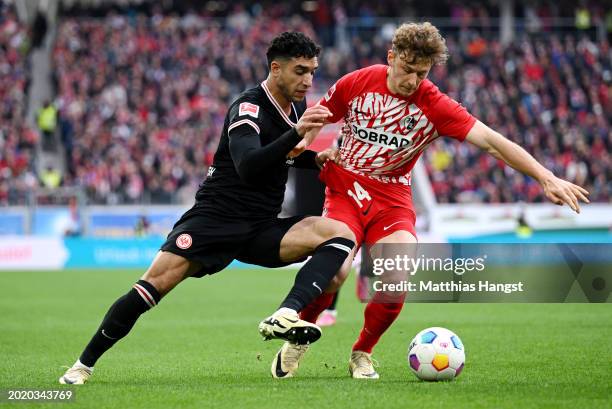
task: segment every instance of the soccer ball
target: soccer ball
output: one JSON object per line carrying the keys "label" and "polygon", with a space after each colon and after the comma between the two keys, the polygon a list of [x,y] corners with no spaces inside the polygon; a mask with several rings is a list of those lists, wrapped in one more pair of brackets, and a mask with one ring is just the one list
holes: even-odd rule
{"label": "soccer ball", "polygon": [[465,352],[464,347],[459,337],[454,333],[446,328],[436,327],[431,327],[423,330],[416,335],[410,344],[408,351],[408,361],[412,371],[419,379],[428,381],[447,380],[451,380],[460,374],[464,367],[465,359]]}

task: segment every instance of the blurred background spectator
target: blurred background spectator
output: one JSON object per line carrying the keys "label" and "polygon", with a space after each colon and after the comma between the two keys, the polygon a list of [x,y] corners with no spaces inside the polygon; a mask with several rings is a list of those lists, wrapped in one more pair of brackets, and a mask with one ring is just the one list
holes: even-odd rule
{"label": "blurred background spectator", "polygon": [[26,25],[20,22],[13,8],[0,1],[0,205],[15,204],[25,204],[28,192],[38,184],[33,168],[34,162],[34,149],[38,139],[37,132],[25,124],[27,92],[29,81],[29,68],[27,60],[27,55],[29,48],[29,39]]}
{"label": "blurred background spectator", "polygon": [[[429,77],[445,92],[465,105],[473,114],[525,148],[557,174],[588,188],[594,201],[610,202],[611,187],[611,53],[612,13],[602,2],[516,1],[511,11],[516,19],[513,42],[502,42],[500,2],[451,0],[418,4],[396,0],[372,3],[366,0],[266,2],[165,2],[168,8],[145,2],[121,7],[111,2],[85,7],[78,2],[61,10],[52,55],[52,72],[56,88],[57,126],[66,160],[61,186],[82,186],[90,203],[160,203],[191,202],[193,191],[205,176],[218,142],[228,104],[237,94],[266,78],[267,70],[264,52],[271,37],[285,30],[301,30],[325,45],[315,83],[314,100],[344,73],[370,64],[383,63],[396,22],[431,16],[446,36],[451,56],[447,65],[435,67]],[[38,134],[24,125],[28,72],[27,59],[28,35],[10,8],[3,8],[0,30],[0,112],[4,120],[0,124],[0,203],[20,203],[27,191],[38,184],[32,173]],[[545,200],[536,183],[468,145],[440,139],[423,156],[438,202],[536,202]]]}

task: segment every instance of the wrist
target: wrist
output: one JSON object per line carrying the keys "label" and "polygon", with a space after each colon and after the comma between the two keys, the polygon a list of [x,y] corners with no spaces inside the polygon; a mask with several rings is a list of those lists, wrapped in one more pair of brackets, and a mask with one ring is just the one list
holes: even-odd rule
{"label": "wrist", "polygon": [[322,169],[324,162],[322,158],[321,157],[321,153],[317,153],[315,157],[315,162],[316,166],[320,169]]}
{"label": "wrist", "polygon": [[540,185],[544,186],[547,182],[556,177],[554,175],[549,169],[545,169],[537,175],[536,179]]}
{"label": "wrist", "polygon": [[306,131],[300,127],[296,126],[294,128],[296,134],[302,139],[303,139],[306,133]]}

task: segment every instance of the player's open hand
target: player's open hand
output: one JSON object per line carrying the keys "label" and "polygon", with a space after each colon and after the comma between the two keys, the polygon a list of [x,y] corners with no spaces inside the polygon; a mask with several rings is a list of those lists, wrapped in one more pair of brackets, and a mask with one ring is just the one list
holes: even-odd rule
{"label": "player's open hand", "polygon": [[541,181],[540,183],[544,191],[547,198],[552,202],[558,205],[566,204],[577,213],[580,213],[579,201],[586,203],[591,203],[586,196],[590,194],[587,190],[579,186],[557,177],[551,174],[551,175]]}
{"label": "player's open hand", "polygon": [[317,166],[321,169],[326,162],[331,161],[337,164],[342,164],[342,163],[339,151],[337,148],[330,148],[318,153],[315,159]]}

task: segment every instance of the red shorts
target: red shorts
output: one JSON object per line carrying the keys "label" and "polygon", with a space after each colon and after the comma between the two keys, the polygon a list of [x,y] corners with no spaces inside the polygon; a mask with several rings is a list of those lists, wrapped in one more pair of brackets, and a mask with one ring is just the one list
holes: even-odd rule
{"label": "red shorts", "polygon": [[321,172],[320,179],[327,185],[323,216],[344,222],[354,233],[358,244],[364,243],[371,245],[394,232],[401,230],[408,231],[416,237],[415,225],[416,215],[413,207],[410,186],[385,183],[348,171],[333,163],[327,163]]}

